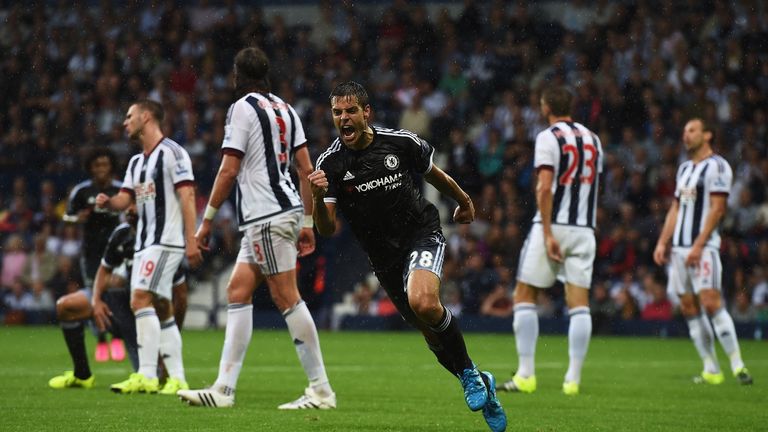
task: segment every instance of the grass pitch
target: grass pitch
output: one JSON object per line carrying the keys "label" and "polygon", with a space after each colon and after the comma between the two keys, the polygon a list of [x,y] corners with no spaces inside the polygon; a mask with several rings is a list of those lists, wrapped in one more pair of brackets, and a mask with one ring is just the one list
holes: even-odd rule
{"label": "grass pitch", "polygon": [[[48,378],[72,368],[60,330],[54,327],[0,328],[0,431],[145,431],[230,431],[487,431],[482,415],[467,410],[459,382],[439,366],[418,333],[321,333],[321,343],[330,380],[338,396],[338,410],[285,412],[275,407],[301,395],[306,382],[287,331],[255,331],[238,386],[237,403],[233,409],[210,409],[185,406],[174,397],[151,395],[116,395],[108,391],[109,384],[125,379],[130,371],[129,363],[90,363],[96,377],[95,389],[51,390],[47,385]],[[501,400],[508,414],[510,431],[657,431],[712,430],[755,431],[768,429],[768,342],[742,341],[742,353],[756,381],[754,386],[739,386],[729,373],[721,386],[692,385],[691,378],[702,367],[691,343],[686,339],[620,338],[593,338],[584,370],[580,396],[567,398],[559,391],[567,365],[567,339],[563,337],[542,337],[539,341],[537,356],[538,391],[530,395],[500,393]],[[215,379],[223,338],[223,331],[184,331],[183,336],[187,378],[193,388],[210,384]],[[499,381],[507,379],[517,362],[512,334],[466,334],[470,354],[482,369],[493,371]],[[88,351],[93,349],[93,337],[87,336]],[[727,370],[728,361],[721,353],[721,362]]]}

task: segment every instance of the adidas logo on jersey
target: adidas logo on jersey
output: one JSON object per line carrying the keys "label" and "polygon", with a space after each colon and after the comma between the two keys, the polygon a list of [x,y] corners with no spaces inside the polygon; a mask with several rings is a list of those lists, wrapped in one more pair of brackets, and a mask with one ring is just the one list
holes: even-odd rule
{"label": "adidas logo on jersey", "polygon": [[351,173],[348,171],[347,171],[344,176],[343,179],[345,181],[351,180],[355,178],[355,176]]}

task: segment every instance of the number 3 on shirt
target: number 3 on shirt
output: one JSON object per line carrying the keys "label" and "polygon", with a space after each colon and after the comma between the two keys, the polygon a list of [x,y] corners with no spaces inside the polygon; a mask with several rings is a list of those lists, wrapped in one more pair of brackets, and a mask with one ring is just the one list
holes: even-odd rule
{"label": "number 3 on shirt", "polygon": [[275,119],[278,125],[279,133],[279,137],[281,145],[281,152],[278,156],[282,168],[284,168],[287,162],[287,152],[288,144],[285,137],[286,131],[286,125],[284,119],[276,115]]}
{"label": "number 3 on shirt", "polygon": [[[597,158],[597,151],[595,146],[590,143],[583,144],[584,161],[584,165],[580,179],[581,184],[593,184],[594,182],[596,171],[595,163]],[[563,155],[570,154],[570,162],[567,169],[560,177],[558,181],[561,186],[571,185],[575,176],[577,168],[580,162],[578,148],[572,144],[566,144],[563,148]]]}

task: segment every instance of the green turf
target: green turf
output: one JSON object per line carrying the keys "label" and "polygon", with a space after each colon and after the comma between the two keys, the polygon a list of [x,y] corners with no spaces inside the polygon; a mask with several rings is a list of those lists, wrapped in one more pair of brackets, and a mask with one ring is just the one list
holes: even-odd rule
{"label": "green turf", "polygon": [[[160,431],[236,430],[265,431],[444,431],[487,430],[481,414],[467,410],[458,381],[440,368],[417,333],[320,333],[329,376],[338,396],[339,409],[332,411],[281,412],[275,406],[298,397],[307,384],[286,331],[255,331],[238,387],[237,404],[233,409],[217,410],[184,406],[174,397],[151,395],[116,395],[109,392],[108,385],[128,377],[129,363],[91,364],[97,378],[95,390],[54,390],[47,388],[47,379],[71,367],[61,333],[57,328],[0,328],[0,431],[72,430],[129,431],[155,430]],[[539,388],[533,395],[500,394],[509,418],[510,430],[543,431],[593,431],[767,430],[768,426],[768,342],[742,341],[742,352],[756,380],[755,386],[739,386],[729,374],[721,386],[696,386],[690,379],[701,367],[692,344],[686,339],[620,338],[593,338],[583,375],[581,395],[568,398],[559,392],[567,361],[567,340],[563,337],[542,337],[539,343],[537,373]],[[184,350],[188,379],[193,387],[210,384],[216,374],[224,333],[219,331],[184,331]],[[516,361],[513,336],[469,334],[466,338],[470,353],[481,368],[492,370],[500,380],[507,379]],[[89,335],[89,351],[94,347]]]}

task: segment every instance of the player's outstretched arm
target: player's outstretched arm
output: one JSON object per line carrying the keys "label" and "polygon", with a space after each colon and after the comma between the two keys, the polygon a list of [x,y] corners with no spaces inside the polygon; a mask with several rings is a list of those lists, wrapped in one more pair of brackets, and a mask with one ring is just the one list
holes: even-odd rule
{"label": "player's outstretched arm", "polygon": [[654,262],[658,265],[666,264],[668,259],[667,257],[668,247],[673,234],[676,221],[679,209],[679,203],[676,198],[672,203],[667,213],[663,227],[653,254]]}
{"label": "player's outstretched arm", "polygon": [[425,180],[431,184],[443,194],[448,196],[455,200],[458,204],[454,212],[454,220],[459,223],[469,223],[474,220],[475,210],[470,196],[458,185],[454,179],[437,166],[433,164],[428,172],[424,176]]}
{"label": "player's outstretched arm", "polygon": [[324,199],[328,190],[329,182],[323,170],[316,170],[309,175],[308,178],[311,189],[313,202],[313,219],[318,233],[324,236],[331,236],[336,230],[335,219],[336,207],[335,203],[326,203]]}

